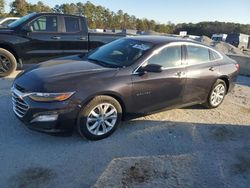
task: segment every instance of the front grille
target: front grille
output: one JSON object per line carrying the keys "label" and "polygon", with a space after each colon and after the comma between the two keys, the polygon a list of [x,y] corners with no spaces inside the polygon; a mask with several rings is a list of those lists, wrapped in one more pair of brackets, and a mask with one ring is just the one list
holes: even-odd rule
{"label": "front grille", "polygon": [[25,91],[25,89],[17,84],[15,84],[15,88],[19,91],[24,93]]}
{"label": "front grille", "polygon": [[28,105],[22,98],[22,93],[14,88],[12,91],[12,96],[13,110],[17,116],[21,118],[25,115],[28,110],[29,106]]}

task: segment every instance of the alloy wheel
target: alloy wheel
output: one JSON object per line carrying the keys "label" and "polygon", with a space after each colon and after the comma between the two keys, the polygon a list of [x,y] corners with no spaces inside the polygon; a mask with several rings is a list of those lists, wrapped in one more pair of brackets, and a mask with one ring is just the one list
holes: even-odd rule
{"label": "alloy wheel", "polygon": [[0,73],[4,73],[8,72],[11,68],[11,63],[9,59],[5,56],[4,55],[0,55]]}
{"label": "alloy wheel", "polygon": [[116,108],[111,104],[109,103],[102,103],[93,108],[89,114],[87,118],[87,123],[86,121],[88,131],[92,133],[94,135],[100,136],[105,134],[112,130],[112,129],[115,125],[118,117]]}
{"label": "alloy wheel", "polygon": [[217,106],[223,101],[225,94],[225,86],[222,84],[218,84],[213,90],[211,95],[210,98],[210,102],[212,106]]}

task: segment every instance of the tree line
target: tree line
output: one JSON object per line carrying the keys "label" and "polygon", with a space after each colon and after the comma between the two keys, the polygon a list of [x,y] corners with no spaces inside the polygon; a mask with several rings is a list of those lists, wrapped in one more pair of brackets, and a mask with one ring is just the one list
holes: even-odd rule
{"label": "tree line", "polygon": [[102,6],[96,5],[88,1],[84,3],[80,2],[76,3],[65,3],[51,7],[47,6],[41,1],[39,1],[35,4],[28,3],[26,0],[14,0],[10,5],[10,12],[6,13],[4,12],[5,4],[5,0],[0,0],[0,17],[13,16],[23,16],[31,12],[56,12],[68,14],[81,14],[87,18],[88,20],[89,27],[93,29],[97,28],[110,29],[133,29],[141,31],[153,31],[161,33],[177,34],[181,31],[187,31],[191,35],[203,35],[210,36],[215,33],[240,33],[250,34],[250,25],[248,24],[231,23],[223,22],[202,22],[194,24],[195,23],[187,23],[175,24],[168,22],[165,24],[159,23],[154,20],[145,18],[141,19],[120,10],[116,12],[112,11],[107,8]]}

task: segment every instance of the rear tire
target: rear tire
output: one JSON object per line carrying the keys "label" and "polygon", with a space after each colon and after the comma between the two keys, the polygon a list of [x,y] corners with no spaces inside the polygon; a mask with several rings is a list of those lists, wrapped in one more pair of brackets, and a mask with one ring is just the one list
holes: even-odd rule
{"label": "rear tire", "polygon": [[103,139],[111,135],[116,129],[119,124],[120,124],[122,115],[122,110],[121,106],[117,100],[109,96],[107,96],[102,95],[96,97],[89,102],[81,111],[78,117],[77,126],[77,130],[80,135],[90,140],[98,140]]}
{"label": "rear tire", "polygon": [[213,109],[211,108],[216,108],[221,105],[224,99],[227,92],[227,86],[225,82],[223,80],[219,79],[218,79],[213,86],[211,90],[207,99],[207,102],[205,104],[208,108]]}
{"label": "rear tire", "polygon": [[2,48],[0,48],[0,77],[4,77],[9,75],[15,71],[17,67],[17,63],[16,59],[13,54],[6,50]]}

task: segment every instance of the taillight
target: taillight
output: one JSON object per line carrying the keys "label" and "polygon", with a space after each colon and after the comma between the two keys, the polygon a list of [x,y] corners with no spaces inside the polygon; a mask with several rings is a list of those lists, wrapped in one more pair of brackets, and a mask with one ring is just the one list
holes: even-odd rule
{"label": "taillight", "polygon": [[238,72],[240,70],[240,66],[237,62],[235,65],[235,66]]}

